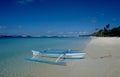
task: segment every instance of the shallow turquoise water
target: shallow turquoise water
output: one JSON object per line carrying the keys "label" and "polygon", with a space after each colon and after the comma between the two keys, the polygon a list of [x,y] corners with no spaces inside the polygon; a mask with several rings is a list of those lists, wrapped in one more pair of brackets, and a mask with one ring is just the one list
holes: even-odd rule
{"label": "shallow turquoise water", "polygon": [[37,73],[37,71],[42,72],[42,70],[44,70],[47,66],[47,64],[41,63],[37,63],[25,61],[24,58],[29,57],[33,56],[32,55],[31,51],[32,49],[35,50],[45,49],[49,48],[62,49],[78,49],[85,52],[84,49],[87,44],[88,42],[89,44],[90,38],[88,37],[78,37],[76,38],[1,38],[0,41],[0,77],[31,77],[35,74],[35,70]]}

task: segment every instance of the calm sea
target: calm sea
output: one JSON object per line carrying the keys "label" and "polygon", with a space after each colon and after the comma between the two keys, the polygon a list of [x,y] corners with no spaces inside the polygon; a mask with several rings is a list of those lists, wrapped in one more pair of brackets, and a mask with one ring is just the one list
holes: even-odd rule
{"label": "calm sea", "polygon": [[50,48],[57,49],[75,49],[79,50],[84,51],[85,46],[89,43],[90,39],[90,37],[79,37],[75,38],[0,38],[0,77],[33,77],[35,73],[36,74],[37,74],[39,70],[39,74],[46,68],[48,64],[41,63],[29,62],[24,60],[24,58],[28,57],[32,57],[31,49],[32,50],[38,50]]}

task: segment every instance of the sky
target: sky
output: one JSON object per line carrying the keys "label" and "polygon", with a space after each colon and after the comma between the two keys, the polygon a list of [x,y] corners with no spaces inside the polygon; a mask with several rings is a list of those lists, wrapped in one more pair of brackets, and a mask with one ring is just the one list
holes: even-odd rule
{"label": "sky", "polygon": [[110,24],[110,28],[119,26],[120,24],[120,0],[0,0],[0,35],[43,35],[70,35],[89,34],[95,32],[96,28],[100,29],[105,27],[108,24]]}

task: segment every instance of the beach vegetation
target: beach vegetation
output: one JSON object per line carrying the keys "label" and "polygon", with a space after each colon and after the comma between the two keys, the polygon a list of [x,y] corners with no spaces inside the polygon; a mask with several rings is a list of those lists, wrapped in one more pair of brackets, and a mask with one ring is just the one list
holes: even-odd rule
{"label": "beach vegetation", "polygon": [[120,26],[112,28],[111,30],[110,28],[110,24],[108,24],[102,29],[98,30],[92,34],[92,36],[103,37],[120,37]]}

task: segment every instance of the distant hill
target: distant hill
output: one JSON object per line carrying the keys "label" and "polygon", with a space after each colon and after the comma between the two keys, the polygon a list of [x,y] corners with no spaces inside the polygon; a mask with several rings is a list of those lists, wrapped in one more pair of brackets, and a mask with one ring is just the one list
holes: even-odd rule
{"label": "distant hill", "polygon": [[[68,36],[31,36],[27,35],[29,36],[16,35],[0,35],[0,38],[66,38]],[[71,37],[72,37],[72,36],[71,35]]]}
{"label": "distant hill", "polygon": [[0,38],[28,38],[33,36],[27,36],[15,35],[0,35]]}

